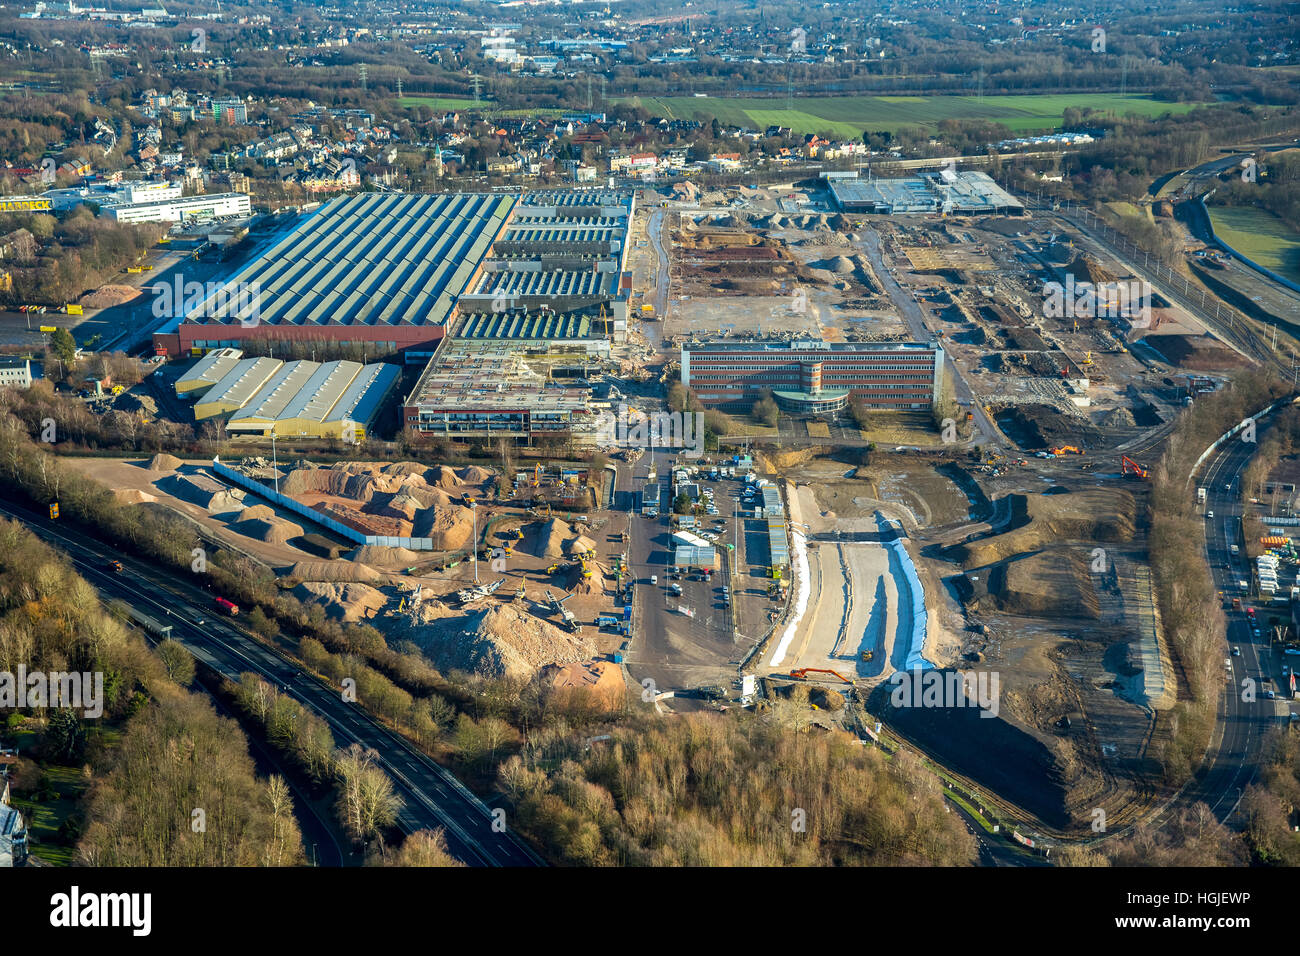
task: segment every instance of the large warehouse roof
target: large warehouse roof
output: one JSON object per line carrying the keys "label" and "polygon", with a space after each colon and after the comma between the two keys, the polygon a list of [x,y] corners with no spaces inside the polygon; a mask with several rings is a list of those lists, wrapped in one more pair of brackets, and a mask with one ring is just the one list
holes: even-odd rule
{"label": "large warehouse roof", "polygon": [[[233,368],[204,395],[199,404],[203,406],[221,405],[231,409],[242,408],[284,364],[280,360],[268,357],[241,359]],[[200,409],[196,406],[196,415],[200,415]]]}
{"label": "large warehouse roof", "polygon": [[304,360],[289,362],[281,367],[249,402],[231,417],[231,423],[246,420],[269,421],[279,418],[289,404],[299,393],[320,368],[320,363]]}
{"label": "large warehouse roof", "polygon": [[215,385],[236,366],[242,357],[242,351],[238,349],[224,348],[212,350],[195,362],[193,366],[178,379],[175,386],[176,394],[182,395],[207,389]]}
{"label": "large warehouse roof", "polygon": [[[436,325],[445,323],[458,295],[465,291],[515,206],[514,196],[450,193],[430,195],[381,193],[335,199],[231,279],[227,289],[257,289],[259,324],[302,327],[331,326]],[[191,311],[185,321],[227,325],[240,319],[225,303],[238,301],[228,290]]]}

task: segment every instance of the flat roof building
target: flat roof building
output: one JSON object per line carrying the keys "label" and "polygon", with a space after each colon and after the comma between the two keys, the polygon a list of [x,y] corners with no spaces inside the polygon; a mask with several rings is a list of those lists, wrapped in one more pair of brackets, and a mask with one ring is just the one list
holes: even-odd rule
{"label": "flat roof building", "polygon": [[184,222],[197,219],[207,219],[225,216],[251,216],[251,201],[247,194],[231,192],[179,198],[155,199],[138,202],[123,202],[106,205],[100,210],[107,218],[122,222]]}
{"label": "flat roof building", "polygon": [[545,375],[530,368],[524,355],[512,349],[483,349],[451,342],[431,362],[404,403],[403,425],[417,434],[455,438],[505,437],[530,443],[534,438],[595,437],[598,424],[591,405],[590,389],[552,384]]}
{"label": "flat roof building", "polygon": [[769,390],[782,409],[797,414],[828,414],[845,408],[853,397],[870,407],[884,409],[928,409],[937,399],[942,376],[944,352],[937,344],[894,342],[827,342],[817,339],[781,341],[767,340],[684,344],[681,351],[681,380],[705,405],[748,409]]}
{"label": "flat roof building", "polygon": [[835,206],[845,212],[888,214],[1023,214],[1023,204],[1008,193],[985,173],[977,171],[954,172],[946,170],[898,179],[854,178],[833,179],[828,184]]}

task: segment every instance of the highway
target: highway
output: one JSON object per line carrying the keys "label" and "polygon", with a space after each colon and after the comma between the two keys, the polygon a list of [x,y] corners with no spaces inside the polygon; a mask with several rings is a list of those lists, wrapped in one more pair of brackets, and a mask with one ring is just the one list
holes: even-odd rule
{"label": "highway", "polygon": [[[1204,800],[1219,821],[1229,822],[1245,789],[1256,776],[1263,741],[1272,723],[1272,701],[1265,700],[1261,691],[1255,703],[1242,701],[1242,678],[1251,677],[1258,683],[1260,677],[1269,674],[1280,679],[1280,660],[1275,660],[1266,640],[1253,638],[1245,611],[1226,610],[1228,622],[1224,655],[1229,656],[1229,647],[1240,647],[1241,657],[1231,657],[1232,675],[1220,697],[1218,719],[1207,757],[1196,777],[1185,787],[1176,803],[1185,806]],[[1194,486],[1207,488],[1206,514],[1213,511],[1214,519],[1205,518],[1207,560],[1217,589],[1227,597],[1244,596],[1236,582],[1250,577],[1244,561],[1231,555],[1230,546],[1236,542],[1243,509],[1240,498],[1240,475],[1259,446],[1232,438],[1206,461]]]}
{"label": "highway", "polygon": [[[217,617],[211,595],[191,579],[125,555],[75,527],[55,527],[43,514],[8,503],[0,503],[0,513],[23,523],[40,537],[69,556],[77,570],[108,599],[121,599],[138,610],[173,626],[173,637],[182,642],[202,662],[232,680],[245,672],[255,672],[326,721],[339,748],[356,742],[378,754],[377,764],[391,779],[404,804],[398,815],[398,827],[407,835],[421,829],[444,828],[450,854],[471,866],[531,866],[543,864],[533,851],[508,831],[500,833],[492,831],[491,810],[446,770],[358,706],[344,701],[340,692],[299,669],[297,665],[251,636],[232,619]],[[126,569],[120,574],[107,569],[111,560],[120,560]]]}

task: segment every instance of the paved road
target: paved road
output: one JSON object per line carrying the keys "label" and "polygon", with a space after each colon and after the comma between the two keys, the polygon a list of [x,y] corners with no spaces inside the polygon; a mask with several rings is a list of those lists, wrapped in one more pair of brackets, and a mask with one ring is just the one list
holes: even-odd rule
{"label": "paved road", "polygon": [[[1226,643],[1240,648],[1241,657],[1232,657],[1232,677],[1220,697],[1218,720],[1209,755],[1200,772],[1185,789],[1176,803],[1185,806],[1201,801],[1207,803],[1220,821],[1229,822],[1246,786],[1252,782],[1257,773],[1262,743],[1273,722],[1271,701],[1246,702],[1242,701],[1241,680],[1246,677],[1258,678],[1281,666],[1268,649],[1267,640],[1253,638],[1245,611],[1228,611]],[[1235,582],[1249,577],[1240,558],[1234,559],[1229,546],[1236,542],[1243,509],[1240,500],[1240,475],[1259,446],[1234,439],[1207,459],[1194,486],[1207,488],[1206,513],[1213,511],[1214,519],[1206,518],[1206,552],[1216,587],[1229,597],[1240,594]]]}
{"label": "paved road", "polygon": [[[863,249],[891,300],[899,312],[916,342],[928,342],[935,339],[935,335],[927,328],[921,308],[914,295],[901,287],[883,261],[880,236],[869,224],[864,223],[859,232]],[[954,396],[958,402],[972,412],[979,434],[976,444],[983,440],[991,441],[1005,448],[1016,447],[1000,431],[975,396],[950,356],[947,363],[954,385]]]}
{"label": "paved road", "polygon": [[[213,616],[212,595],[191,580],[128,557],[72,525],[55,527],[41,514],[3,502],[0,512],[28,525],[38,535],[70,556],[78,572],[109,598],[120,598],[144,613],[173,625],[173,636],[218,673],[233,678],[251,670],[276,685],[327,722],[339,747],[356,742],[379,753],[378,764],[389,776],[405,804],[398,817],[399,828],[408,834],[421,829],[444,828],[451,854],[471,866],[533,866],[542,861],[513,834],[492,832],[491,810],[450,773],[354,704],[345,703],[337,690],[300,671],[297,666],[244,631],[235,621]],[[120,559],[127,570],[121,575],[106,571],[108,562]]]}

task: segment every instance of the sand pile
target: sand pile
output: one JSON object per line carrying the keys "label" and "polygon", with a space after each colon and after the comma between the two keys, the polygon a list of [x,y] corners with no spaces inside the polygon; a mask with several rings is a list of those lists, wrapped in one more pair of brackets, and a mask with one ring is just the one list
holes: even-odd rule
{"label": "sand pile", "polygon": [[382,505],[374,506],[374,502],[369,510],[373,513],[392,517],[408,521],[413,521],[415,515],[423,506],[415,497],[405,493],[400,493],[395,495]]}
{"label": "sand pile", "polygon": [[472,545],[471,538],[473,533],[472,514],[469,508],[458,506],[451,506],[446,508],[427,508],[417,513],[412,524],[411,537],[430,537],[434,550],[451,551],[458,550]]}
{"label": "sand pile", "polygon": [[302,561],[294,564],[288,572],[288,576],[299,581],[345,581],[375,583],[381,580],[379,573],[366,564],[358,562],[328,561]]}
{"label": "sand pile", "polygon": [[582,554],[594,551],[597,545],[591,538],[581,535],[566,543],[566,550],[568,554]]}
{"label": "sand pile", "polygon": [[304,530],[301,526],[290,521],[276,517],[250,519],[245,517],[229,525],[230,530],[246,537],[272,544],[285,544],[290,540],[303,534]]}
{"label": "sand pile", "polygon": [[421,620],[426,621],[411,628],[410,637],[442,672],[458,670],[489,677],[508,677],[531,678],[542,668],[551,664],[561,665],[589,659],[595,652],[594,646],[579,635],[571,634],[510,604],[497,604],[465,615],[441,616],[436,611]]}
{"label": "sand pile", "polygon": [[170,454],[165,453],[161,453],[154,456],[149,462],[146,467],[150,471],[168,472],[175,471],[182,463],[180,459]]}
{"label": "sand pile", "polygon": [[1111,411],[1102,416],[1101,420],[1101,424],[1106,427],[1135,427],[1136,423],[1135,419],[1131,411],[1126,408],[1119,408]]}
{"label": "sand pile", "polygon": [[460,476],[463,482],[478,484],[482,484],[494,478],[494,473],[487,469],[477,466],[469,466],[461,471]]}
{"label": "sand pile", "polygon": [[459,489],[463,483],[452,468],[440,465],[430,469],[425,478],[426,482],[444,490]]}
{"label": "sand pile", "polygon": [[355,463],[341,463],[330,468],[296,468],[290,471],[280,483],[280,492],[293,496],[309,493],[317,493],[348,498],[361,502],[368,502],[374,493],[375,476],[367,473],[359,474],[351,472],[347,466]]}
{"label": "sand pile", "polygon": [[292,593],[305,604],[320,604],[328,617],[345,622],[356,622],[372,617],[383,607],[387,600],[381,592],[365,584],[348,583],[344,584],[334,583],[304,582],[293,589]]}
{"label": "sand pile", "polygon": [[248,520],[252,519],[261,520],[270,520],[277,517],[276,513],[270,506],[263,504],[255,504],[245,508],[241,514],[241,520]]}
{"label": "sand pile", "polygon": [[83,296],[78,301],[83,307],[89,309],[104,309],[119,305],[132,300],[141,294],[141,289],[130,286],[109,284]]}
{"label": "sand pile", "polygon": [[584,595],[599,595],[605,593],[605,579],[609,572],[605,566],[595,561],[587,561],[587,567],[592,573],[590,577],[583,577],[581,565],[575,565],[570,569],[566,589]]}
{"label": "sand pile", "polygon": [[533,551],[534,555],[540,558],[554,559],[564,557],[566,553],[565,544],[572,536],[572,530],[568,523],[556,518],[551,518],[543,524],[534,539]]}
{"label": "sand pile", "polygon": [[204,508],[212,515],[219,515],[242,511],[244,507],[244,493],[242,489],[231,489],[219,482],[203,474],[188,475],[174,474],[159,481],[158,486],[169,494]]}
{"label": "sand pile", "polygon": [[845,275],[852,274],[855,270],[855,264],[853,260],[845,256],[836,256],[826,262],[825,266],[828,270],[840,275]]}
{"label": "sand pile", "polygon": [[138,504],[157,501],[156,497],[147,493],[134,489],[128,489],[121,488],[113,490],[115,497],[118,502],[124,504]]}
{"label": "sand pile", "polygon": [[408,567],[421,559],[420,553],[404,548],[366,545],[354,549],[346,555],[348,560],[375,565],[399,565],[403,567]]}
{"label": "sand pile", "polygon": [[549,665],[542,670],[541,679],[550,694],[564,696],[593,695],[606,709],[617,709],[622,703],[626,693],[626,684],[622,670],[618,665],[608,661],[573,662],[565,665]]}

